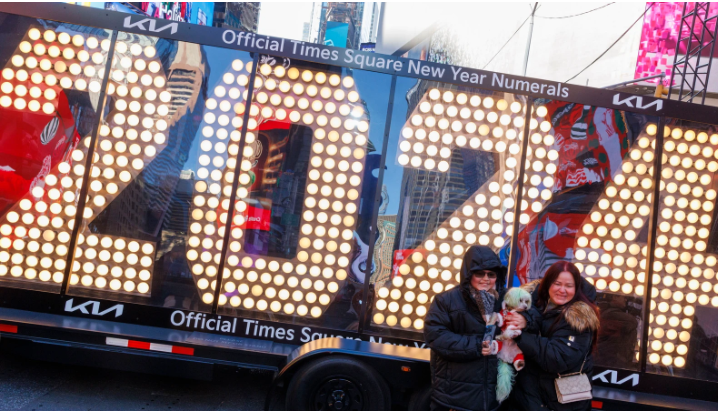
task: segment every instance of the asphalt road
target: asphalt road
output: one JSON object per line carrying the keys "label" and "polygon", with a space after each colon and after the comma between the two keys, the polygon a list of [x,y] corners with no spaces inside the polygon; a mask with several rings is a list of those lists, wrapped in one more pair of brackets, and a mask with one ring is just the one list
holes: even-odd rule
{"label": "asphalt road", "polygon": [[270,374],[242,370],[238,371],[220,371],[212,382],[191,380],[135,373],[66,365],[32,360],[0,352],[0,410],[149,410],[162,411],[185,410],[262,410],[271,380]]}

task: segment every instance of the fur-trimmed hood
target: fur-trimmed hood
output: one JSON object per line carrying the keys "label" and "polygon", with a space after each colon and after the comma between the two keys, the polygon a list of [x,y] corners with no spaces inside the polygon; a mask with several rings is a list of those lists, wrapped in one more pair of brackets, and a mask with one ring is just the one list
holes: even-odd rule
{"label": "fur-trimmed hood", "polygon": [[521,288],[532,294],[536,289],[537,291],[539,284],[540,286],[541,279],[537,279],[535,280],[527,283],[520,286],[520,288]]}
{"label": "fur-trimmed hood", "polygon": [[569,306],[565,311],[564,316],[567,323],[574,329],[581,333],[588,330],[593,331],[598,330],[600,322],[594,310],[587,304],[581,301],[576,301]]}

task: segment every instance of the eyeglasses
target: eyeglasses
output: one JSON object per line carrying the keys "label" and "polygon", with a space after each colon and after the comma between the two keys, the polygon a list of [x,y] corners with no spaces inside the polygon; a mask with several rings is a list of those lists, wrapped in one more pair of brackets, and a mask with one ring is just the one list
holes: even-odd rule
{"label": "eyeglasses", "polygon": [[488,279],[496,279],[498,274],[492,271],[484,270],[480,270],[478,271],[473,271],[472,275],[477,278],[481,278],[488,277]]}

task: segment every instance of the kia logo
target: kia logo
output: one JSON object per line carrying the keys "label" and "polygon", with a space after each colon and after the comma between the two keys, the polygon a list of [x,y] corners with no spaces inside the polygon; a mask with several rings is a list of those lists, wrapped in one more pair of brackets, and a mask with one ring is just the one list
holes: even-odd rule
{"label": "kia logo", "polygon": [[[127,16],[124,20],[123,26],[126,28],[136,28],[140,30],[153,32],[157,33],[165,30],[170,29],[170,34],[175,34],[178,29],[178,22],[169,23],[162,27],[156,28],[157,23],[155,19],[145,18],[134,23],[131,22],[132,16]],[[146,28],[145,23],[150,23]]]}
{"label": "kia logo", "polygon": [[621,100],[619,92],[613,96],[613,104],[619,106],[624,105],[630,108],[647,109],[654,105],[656,111],[660,111],[662,108],[662,99],[657,99],[649,103],[643,104],[643,97],[639,96],[630,96],[626,98]]}

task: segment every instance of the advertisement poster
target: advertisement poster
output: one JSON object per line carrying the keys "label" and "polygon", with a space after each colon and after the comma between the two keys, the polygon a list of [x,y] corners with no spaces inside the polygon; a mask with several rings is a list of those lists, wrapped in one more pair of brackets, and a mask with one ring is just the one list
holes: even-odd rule
{"label": "advertisement poster", "polygon": [[142,2],[141,7],[142,11],[146,14],[151,17],[202,25],[211,26],[213,21],[214,3],[208,2]]}
{"label": "advertisement poster", "polygon": [[346,47],[347,40],[348,36],[348,23],[345,23],[329,21],[326,26],[326,30],[324,42],[325,45],[337,47]]}
{"label": "advertisement poster", "polygon": [[214,6],[214,2],[195,2],[193,3],[186,3],[192,5],[192,10],[191,23],[201,25],[208,26],[212,26],[213,20]]}

